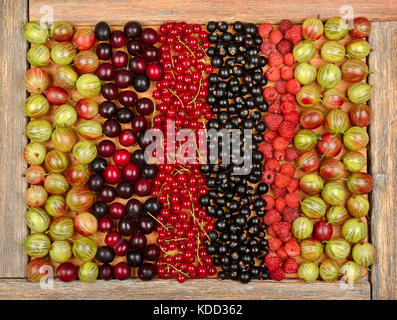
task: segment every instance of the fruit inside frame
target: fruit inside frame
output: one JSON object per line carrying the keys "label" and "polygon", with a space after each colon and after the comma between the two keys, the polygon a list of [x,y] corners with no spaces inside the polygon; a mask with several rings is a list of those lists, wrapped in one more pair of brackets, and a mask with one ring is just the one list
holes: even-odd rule
{"label": "fruit inside frame", "polygon": [[[252,280],[299,278],[309,283],[316,280],[333,281],[341,278],[350,283],[358,281],[374,261],[375,252],[368,240],[367,215],[370,209],[367,197],[373,186],[372,178],[366,171],[366,148],[370,140],[366,130],[373,112],[367,104],[371,96],[371,87],[365,82],[369,71],[365,59],[370,53],[370,45],[366,40],[371,29],[370,21],[361,17],[355,19],[351,29],[340,17],[323,21],[310,17],[298,25],[283,19],[278,25],[241,22],[228,23],[211,21],[205,26],[195,24],[167,22],[159,26],[142,26],[139,22],[131,21],[120,27],[101,22],[91,27],[78,27],[66,22],[56,22],[50,27],[32,21],[24,26],[24,34],[31,47],[26,57],[31,65],[24,78],[25,88],[30,94],[23,107],[29,122],[26,133],[30,141],[23,154],[29,166],[26,176],[29,185],[25,197],[27,205],[26,222],[31,232],[23,245],[31,258],[26,271],[27,281],[39,281],[44,275],[39,266],[50,266],[61,281],[85,281],[137,278],[146,281],[158,278],[184,282],[191,279],[216,277],[247,283]],[[251,143],[230,135],[231,151],[249,155],[249,168],[241,174],[234,174],[239,166],[236,155],[227,152],[226,142],[220,139],[218,154],[196,152],[202,145],[209,147],[209,130],[223,130],[242,136],[249,130]],[[160,134],[162,150],[150,150],[153,140],[149,133]],[[190,139],[174,139],[173,133],[191,133]],[[148,150],[157,163],[148,162]]]}

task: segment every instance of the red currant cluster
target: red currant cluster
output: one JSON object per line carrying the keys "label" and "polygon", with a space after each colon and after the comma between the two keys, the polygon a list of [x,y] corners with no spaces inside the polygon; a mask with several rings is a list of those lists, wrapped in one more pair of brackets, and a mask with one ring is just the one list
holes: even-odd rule
{"label": "red currant cluster", "polygon": [[[196,157],[186,164],[178,163],[178,159],[174,159],[176,164],[164,164],[159,166],[159,171],[153,182],[152,196],[157,198],[162,208],[159,215],[155,218],[159,224],[156,228],[158,235],[157,242],[162,252],[161,257],[156,261],[158,274],[162,279],[176,278],[178,282],[183,282],[188,278],[205,278],[216,274],[217,270],[212,264],[212,257],[207,253],[205,244],[209,232],[214,230],[213,218],[207,215],[206,209],[200,206],[199,201],[200,196],[207,193],[206,181],[200,172]],[[153,91],[153,97],[162,101],[157,106],[158,113],[153,118],[153,127],[166,133],[170,128],[171,120],[177,134],[180,129],[187,128],[192,129],[195,133],[194,142],[189,141],[197,150],[197,140],[205,137],[199,129],[205,129],[205,121],[213,118],[210,108],[204,100],[207,96],[209,83],[206,75],[213,73],[213,67],[205,64],[203,60],[206,50],[209,46],[207,39],[207,34],[199,24],[191,26],[185,23],[165,23],[160,28],[160,38],[162,55],[161,60],[164,71],[164,78],[156,84],[157,89]],[[171,142],[164,138],[164,149]],[[173,154],[167,151],[167,157]]]}
{"label": "red currant cluster", "polygon": [[209,83],[205,76],[212,73],[214,69],[211,65],[206,65],[204,60],[205,54],[205,50],[211,45],[207,40],[207,32],[203,31],[201,25],[195,25],[191,26],[184,23],[170,23],[163,24],[160,28],[161,60],[163,65],[164,73],[163,80],[156,82],[156,90],[153,91],[153,97],[162,101],[157,106],[159,114],[154,117],[153,121],[154,127],[158,127],[166,123],[167,119],[175,120],[175,127],[189,128],[195,129],[202,125],[203,119],[208,120],[212,118],[212,114],[210,108],[204,100],[208,94]]}

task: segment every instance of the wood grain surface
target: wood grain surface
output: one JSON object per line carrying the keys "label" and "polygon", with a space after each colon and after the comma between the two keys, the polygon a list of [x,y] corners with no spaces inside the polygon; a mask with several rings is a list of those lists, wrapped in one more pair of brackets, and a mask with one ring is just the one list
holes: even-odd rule
{"label": "wood grain surface", "polygon": [[23,0],[12,1],[0,0],[0,11],[2,15],[0,22],[0,93],[0,104],[1,108],[0,125],[2,132],[0,136],[0,220],[0,277],[24,277],[27,258],[22,247],[15,244],[23,242],[27,232],[24,216],[26,209],[24,201],[25,180],[22,176],[26,170],[26,166],[23,156],[23,150],[26,144],[25,132],[26,122],[22,108],[26,95],[23,83],[23,78],[27,67],[26,58],[27,44],[23,35],[23,24],[27,22],[27,2]]}
{"label": "wood grain surface", "polygon": [[[15,299],[29,299],[40,300],[57,299],[68,300],[73,299],[84,300],[88,299],[105,300],[111,299],[124,300],[154,300],[158,299],[177,300],[214,300],[218,299],[233,300],[248,300],[287,299],[300,300],[323,299],[356,300],[370,300],[370,284],[366,281],[361,281],[350,287],[339,282],[327,283],[320,281],[310,284],[306,284],[293,280],[286,280],[282,282],[268,281],[253,281],[245,285],[232,281],[212,280],[202,280],[190,281],[180,284],[175,281],[168,281],[156,280],[148,282],[137,280],[120,281],[114,280],[108,282],[102,281],[96,281],[92,283],[84,283],[76,281],[71,283],[54,282],[54,289],[40,289],[39,283],[29,283],[24,280],[16,280],[0,281],[0,300]],[[8,294],[11,289],[12,295]]]}
{"label": "wood grain surface", "polygon": [[342,7],[348,5],[347,10],[353,9],[354,16],[365,16],[372,20],[392,20],[397,18],[397,1],[391,0],[368,1],[364,0],[345,0],[323,1],[301,0],[266,1],[250,0],[245,1],[237,0],[224,1],[220,0],[203,0],[199,1],[187,0],[170,1],[164,0],[137,0],[133,1],[119,0],[98,0],[76,1],[42,0],[29,0],[30,20],[39,20],[44,14],[39,12],[42,6],[49,5],[53,8],[54,20],[64,20],[72,22],[77,22],[81,25],[91,25],[103,20],[110,20],[124,23],[130,20],[137,20],[144,24],[159,24],[165,21],[175,21],[184,20],[190,23],[206,23],[210,20],[233,22],[239,20],[257,23],[264,22],[279,23],[281,19],[290,19],[295,22],[301,22],[306,18],[320,14],[322,19],[346,14]]}
{"label": "wood grain surface", "polygon": [[369,150],[371,171],[374,181],[374,190],[372,194],[372,208],[371,227],[372,241],[377,253],[377,258],[371,273],[373,299],[397,299],[397,246],[396,241],[397,219],[397,79],[396,75],[397,65],[397,21],[392,22],[374,23],[370,38],[371,47],[375,50],[370,54],[369,62],[370,68],[374,72],[369,79],[369,83],[374,86],[370,105],[372,110],[373,118],[370,127],[370,146]]}

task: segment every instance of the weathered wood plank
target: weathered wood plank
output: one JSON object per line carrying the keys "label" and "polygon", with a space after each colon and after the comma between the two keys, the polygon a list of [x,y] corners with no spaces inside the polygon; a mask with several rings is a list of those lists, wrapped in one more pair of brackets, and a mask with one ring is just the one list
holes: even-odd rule
{"label": "weathered wood plank", "polygon": [[397,79],[396,75],[397,65],[397,22],[384,22],[380,23],[373,23],[373,30],[369,39],[371,46],[374,50],[371,54],[369,60],[370,69],[375,72],[369,77],[369,82],[373,87],[371,106],[373,113],[373,119],[370,126],[370,146],[369,151],[371,172],[374,179],[374,190],[372,194],[372,207],[371,228],[372,240],[377,252],[377,257],[371,276],[373,299],[397,299],[397,246],[396,241],[397,219]]}
{"label": "weathered wood plank", "polygon": [[145,299],[149,300],[160,299],[174,300],[183,299],[209,299],[213,300],[220,299],[252,300],[273,299],[339,299],[343,300],[354,299],[370,300],[370,285],[368,281],[361,281],[350,288],[338,282],[334,283],[327,283],[319,281],[307,285],[294,280],[289,280],[281,282],[269,281],[253,281],[246,285],[232,281],[212,280],[189,281],[182,284],[175,282],[157,280],[149,282],[143,282],[139,280],[117,281],[97,281],[88,284],[80,282],[66,283],[55,281],[53,289],[41,289],[38,283],[28,283],[24,280],[14,280],[0,281],[0,300],[7,299],[33,299],[37,300],[58,299],[77,299],[81,300],[90,299],[104,300],[109,299],[114,299],[116,295],[108,293],[116,293],[118,299],[138,300]]}
{"label": "weathered wood plank", "polygon": [[160,24],[166,21],[176,21],[185,20],[191,23],[205,23],[209,20],[215,20],[231,22],[239,20],[257,23],[263,22],[278,23],[282,19],[290,19],[296,22],[301,22],[308,17],[320,14],[323,19],[338,15],[341,16],[340,7],[350,5],[355,16],[366,16],[372,20],[394,20],[397,15],[397,2],[393,0],[380,0],[376,1],[356,0],[347,1],[343,0],[325,1],[316,2],[309,0],[260,1],[254,0],[241,1],[237,0],[230,0],[226,2],[221,0],[205,0],[199,1],[187,0],[170,2],[166,0],[152,1],[145,0],[127,1],[120,0],[110,1],[106,0],[70,1],[46,0],[30,0],[30,20],[38,20],[43,16],[39,9],[45,5],[53,6],[54,20],[64,20],[76,22],[80,25],[91,25],[105,19],[112,22],[124,23],[135,18],[144,24]]}
{"label": "weathered wood plank", "polygon": [[0,104],[2,111],[0,119],[0,127],[2,131],[0,138],[0,170],[1,174],[0,183],[0,277],[24,277],[27,258],[22,247],[16,244],[24,241],[27,231],[24,219],[26,208],[23,197],[26,183],[22,175],[25,171],[26,165],[23,156],[23,151],[26,141],[24,133],[26,122],[22,108],[26,95],[23,83],[23,78],[27,68],[26,57],[27,44],[24,38],[22,25],[27,22],[27,1],[23,0],[10,1],[0,0],[0,11],[2,15],[0,22],[0,55],[1,59],[0,68]]}

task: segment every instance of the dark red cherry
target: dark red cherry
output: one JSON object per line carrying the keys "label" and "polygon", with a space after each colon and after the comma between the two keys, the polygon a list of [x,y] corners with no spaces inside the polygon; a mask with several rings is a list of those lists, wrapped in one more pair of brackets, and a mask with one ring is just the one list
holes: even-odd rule
{"label": "dark red cherry", "polygon": [[149,196],[152,190],[150,181],[146,180],[148,179],[140,178],[135,184],[134,186],[135,192],[138,196]]}
{"label": "dark red cherry", "polygon": [[149,78],[145,75],[138,75],[134,78],[133,83],[134,89],[138,92],[143,93],[141,92],[145,92],[149,89],[150,85],[150,81]]}
{"label": "dark red cherry", "polygon": [[144,46],[143,45],[141,41],[137,40],[130,40],[127,44],[127,49],[130,55],[135,56],[140,55],[143,51]]}
{"label": "dark red cherry", "polygon": [[128,217],[124,217],[118,221],[118,230],[121,235],[126,236],[130,236],[138,231],[137,227],[135,223],[132,218]]}
{"label": "dark red cherry", "polygon": [[126,214],[132,218],[138,218],[142,215],[143,211],[143,206],[141,202],[137,199],[130,199],[127,203],[125,207],[126,210]]}
{"label": "dark red cherry", "polygon": [[115,48],[119,48],[123,46],[125,42],[126,38],[123,32],[119,30],[116,30],[112,32],[110,38],[110,42],[111,46]]}
{"label": "dark red cherry", "polygon": [[102,140],[97,146],[98,154],[99,156],[104,157],[109,157],[113,155],[116,150],[116,147],[113,141],[109,140]]}
{"label": "dark red cherry", "polygon": [[147,244],[147,240],[146,236],[142,233],[140,232],[138,232],[131,236],[129,243],[132,249],[136,249],[139,250],[145,248],[146,244]]}
{"label": "dark red cherry", "polygon": [[113,138],[119,136],[121,133],[121,127],[119,123],[115,120],[111,119],[107,119],[103,125],[103,131],[106,136],[109,137]]}
{"label": "dark red cherry", "polygon": [[111,265],[107,264],[104,264],[99,267],[99,278],[103,280],[110,280],[113,278],[114,274],[113,268]]}
{"label": "dark red cherry", "polygon": [[157,272],[156,267],[154,264],[149,263],[145,263],[139,267],[138,271],[138,275],[140,279],[144,281],[148,281],[152,280],[155,276]]}
{"label": "dark red cherry", "polygon": [[142,29],[140,22],[130,21],[126,23],[124,27],[124,34],[129,38],[135,38],[141,35]]}
{"label": "dark red cherry", "polygon": [[142,98],[137,101],[136,111],[140,114],[146,116],[152,114],[154,110],[154,105],[152,100],[148,98]]}
{"label": "dark red cherry", "polygon": [[99,196],[102,201],[106,203],[110,203],[114,201],[116,197],[116,193],[114,188],[110,186],[106,186],[100,191]]}
{"label": "dark red cherry", "polygon": [[125,240],[123,239],[114,247],[115,253],[118,256],[125,256],[130,248],[129,243]]}
{"label": "dark red cherry", "polygon": [[118,87],[113,83],[107,83],[102,86],[102,94],[105,99],[109,100],[113,100],[117,98],[118,96]]}
{"label": "dark red cherry", "polygon": [[137,140],[136,135],[132,130],[128,129],[122,131],[119,137],[119,143],[123,146],[128,147],[133,145],[136,141]]}
{"label": "dark red cherry", "polygon": [[134,117],[134,113],[133,112],[130,108],[126,107],[125,107],[118,109],[116,116],[118,121],[121,123],[127,123],[131,122]]}
{"label": "dark red cherry", "polygon": [[131,85],[133,78],[131,72],[125,69],[118,69],[114,75],[114,80],[117,87],[122,88],[126,88]]}
{"label": "dark red cherry", "polygon": [[146,60],[140,57],[134,57],[136,58],[132,58],[129,63],[129,69],[135,74],[145,74],[146,68]]}
{"label": "dark red cherry", "polygon": [[112,64],[115,68],[123,68],[127,66],[128,62],[128,55],[123,51],[118,51],[114,52],[111,58]]}
{"label": "dark red cherry", "polygon": [[152,63],[148,65],[146,69],[146,74],[151,81],[157,81],[162,79],[163,75],[163,68],[160,64],[156,63]]}
{"label": "dark red cherry", "polygon": [[114,268],[114,275],[116,279],[120,280],[124,280],[128,279],[131,275],[131,269],[126,262],[119,262]]}
{"label": "dark red cherry", "polygon": [[98,229],[100,232],[107,233],[113,230],[114,224],[113,219],[112,219],[108,217],[102,217],[98,222]]}
{"label": "dark red cherry", "polygon": [[116,195],[121,198],[123,199],[127,199],[131,197],[133,195],[134,191],[134,187],[131,182],[127,181],[121,181],[117,186],[116,191]]}
{"label": "dark red cherry", "polygon": [[145,117],[141,115],[140,115],[136,117],[131,121],[131,128],[134,132],[138,133],[142,132],[146,130],[148,126],[148,123]]}
{"label": "dark red cherry", "polygon": [[138,221],[138,227],[144,235],[145,234],[149,234],[154,231],[156,223],[155,220],[150,217],[146,215],[143,215]]}
{"label": "dark red cherry", "polygon": [[143,52],[143,56],[146,61],[156,61],[160,60],[161,56],[161,51],[157,48],[153,46],[149,46],[145,48]]}
{"label": "dark red cherry", "polygon": [[141,39],[144,44],[148,45],[152,45],[156,43],[159,39],[158,33],[153,29],[151,28],[147,28],[143,30],[141,34]]}
{"label": "dark red cherry", "polygon": [[123,170],[123,178],[129,181],[136,181],[139,177],[140,172],[138,166],[132,163],[130,163],[126,165]]}
{"label": "dark red cherry", "polygon": [[117,202],[113,202],[109,207],[109,213],[110,217],[117,220],[120,219],[125,216],[126,211],[124,207],[121,203]]}
{"label": "dark red cherry", "polygon": [[127,91],[122,91],[119,95],[119,102],[124,106],[129,107],[133,107],[136,103],[138,99],[138,97],[136,93],[130,90],[125,90]]}
{"label": "dark red cherry", "polygon": [[95,72],[98,77],[102,80],[108,81],[112,80],[115,74],[115,71],[113,66],[109,63],[103,63],[99,65]]}
{"label": "dark red cherry", "polygon": [[102,117],[109,119],[116,115],[117,111],[118,110],[116,105],[113,102],[109,101],[103,101],[99,106],[99,112]]}
{"label": "dark red cherry", "polygon": [[145,255],[145,259],[151,261],[156,261],[159,257],[161,252],[160,249],[157,245],[153,244],[149,244],[146,248]]}
{"label": "dark red cherry", "polygon": [[107,60],[111,58],[112,56],[112,48],[110,44],[108,43],[99,43],[96,49],[96,53],[99,59],[102,60]]}

